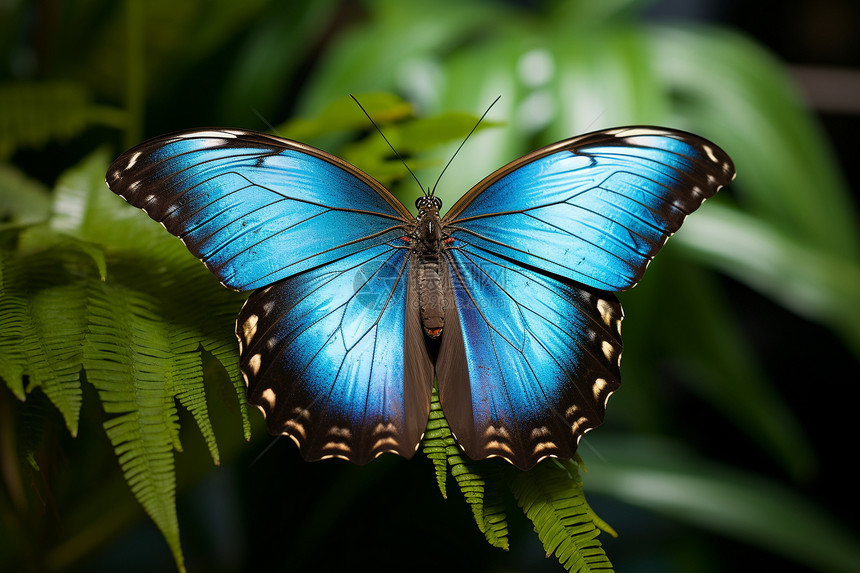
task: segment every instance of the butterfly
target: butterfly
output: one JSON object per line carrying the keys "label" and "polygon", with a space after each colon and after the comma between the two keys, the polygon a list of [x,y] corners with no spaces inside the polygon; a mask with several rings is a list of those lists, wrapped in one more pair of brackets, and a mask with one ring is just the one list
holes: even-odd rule
{"label": "butterfly", "polygon": [[713,143],[690,133],[658,127],[638,126],[602,130],[551,144],[511,162],[480,181],[443,215],[441,201],[430,189],[417,198],[415,216],[380,183],[344,160],[308,145],[262,133],[237,129],[197,129],[161,136],[136,146],[115,160],[105,176],[109,188],[175,234],[227,288],[252,292],[238,315],[236,330],[248,400],[264,413],[270,433],[290,435],[307,461],[339,457],[362,465],[388,451],[411,458],[424,435],[435,381],[443,411],[460,447],[474,460],[498,456],[525,471],[547,457],[571,458],[583,434],[603,422],[608,398],[620,385],[622,307],[613,293],[636,286],[650,261],[689,214],[735,177],[730,157]]}

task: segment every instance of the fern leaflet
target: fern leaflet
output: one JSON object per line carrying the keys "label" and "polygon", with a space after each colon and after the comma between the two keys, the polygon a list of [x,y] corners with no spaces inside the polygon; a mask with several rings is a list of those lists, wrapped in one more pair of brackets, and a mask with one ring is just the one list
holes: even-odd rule
{"label": "fern leaflet", "polygon": [[551,459],[542,462],[528,472],[511,472],[510,486],[518,503],[532,523],[548,555],[554,554],[566,569],[573,572],[611,571],[612,567],[597,537],[602,529],[614,535],[612,530],[595,515],[585,500],[576,462]]}
{"label": "fern leaflet", "polygon": [[423,451],[434,464],[437,481],[443,497],[447,497],[446,492],[447,473],[449,468],[467,502],[470,504],[476,524],[491,545],[507,550],[509,546],[507,535],[508,529],[502,493],[500,487],[502,481],[496,466],[492,461],[488,463],[476,463],[469,460],[460,452],[455,439],[442,412],[436,389],[434,386],[431,402],[430,416],[422,445]]}

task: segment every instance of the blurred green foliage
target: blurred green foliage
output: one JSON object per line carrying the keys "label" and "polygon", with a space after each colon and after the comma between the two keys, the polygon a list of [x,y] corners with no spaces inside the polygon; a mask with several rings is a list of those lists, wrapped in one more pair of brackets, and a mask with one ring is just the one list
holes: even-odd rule
{"label": "blurred green foliage", "polygon": [[[85,193],[100,187],[107,158],[151,135],[200,124],[268,128],[340,154],[387,183],[411,206],[417,185],[369,134],[362,115],[350,106],[345,94],[398,93],[424,116],[445,121],[422,125],[397,99],[379,105],[387,137],[408,157],[422,183],[432,183],[457,144],[439,148],[499,95],[503,97],[445,175],[438,192],[446,206],[495,168],[540,145],[593,129],[648,122],[690,130],[719,143],[736,162],[739,178],[684,225],[633,292],[625,293],[624,385],[612,400],[606,425],[583,440],[584,490],[599,493],[621,538],[610,544],[609,557],[642,569],[655,562],[662,571],[723,570],[737,565],[721,552],[728,537],[748,546],[756,558],[825,571],[853,571],[860,560],[857,535],[819,505],[808,485],[829,463],[810,439],[808,422],[827,413],[796,411],[755,351],[732,285],[738,284],[769,304],[797,314],[824,332],[854,361],[860,354],[860,247],[856,208],[820,129],[804,107],[780,63],[754,42],[731,30],[704,24],[654,23],[641,18],[644,1],[546,1],[527,8],[513,3],[442,0],[427,4],[391,0],[274,2],[92,0],[74,3],[5,2],[0,10],[0,244],[4,249],[2,284],[60,271],[87,292],[158,272],[154,258],[141,259],[136,268],[117,269],[97,218],[78,218],[61,205],[63,189]],[[510,523],[511,556],[482,553],[480,537],[465,546],[435,544],[425,531],[395,552],[382,536],[354,533],[339,515],[350,510],[363,529],[397,535],[435,517],[394,512],[401,526],[389,529],[355,507],[398,506],[408,493],[388,488],[420,462],[378,461],[361,470],[287,460],[285,479],[264,473],[280,450],[251,465],[235,398],[219,399],[233,384],[210,352],[199,364],[215,437],[185,439],[186,413],[177,412],[175,444],[183,432],[184,452],[176,457],[183,545],[191,569],[228,571],[256,561],[280,568],[319,568],[312,552],[334,538],[352,563],[434,551],[484,570],[545,568],[540,547],[523,548],[521,525]],[[79,371],[39,374],[38,364],[17,364],[14,356],[0,354],[1,373],[9,391],[0,393],[0,462],[6,494],[0,498],[0,568],[109,570],[112,542],[142,515],[104,438],[94,379],[75,385]],[[256,505],[261,523],[194,519],[197,505],[183,508],[211,483],[211,458],[222,461],[221,473],[256,491],[267,487],[266,504],[235,487],[218,489],[221,505]],[[180,243],[128,216],[126,242],[138,232],[172,244],[152,253],[182,257]],[[838,374],[822,368],[818,380],[792,380],[828,397],[841,390]],[[658,515],[661,536],[638,527],[643,515]],[[260,549],[286,537],[282,556],[262,556]],[[201,267],[176,282],[196,285],[207,278]],[[382,491],[372,506],[358,506],[367,491]],[[53,347],[68,352],[75,345],[61,333]],[[229,557],[223,536],[244,542]],[[53,308],[48,295],[27,316]],[[433,486],[415,477],[405,492]],[[0,306],[24,308],[4,293]],[[21,319],[0,336],[23,331]],[[650,541],[646,552],[636,541],[637,532]],[[278,520],[276,506],[295,510]],[[43,331],[57,333],[48,314]],[[342,478],[310,480],[324,472]],[[256,417],[254,436],[265,442]]]}

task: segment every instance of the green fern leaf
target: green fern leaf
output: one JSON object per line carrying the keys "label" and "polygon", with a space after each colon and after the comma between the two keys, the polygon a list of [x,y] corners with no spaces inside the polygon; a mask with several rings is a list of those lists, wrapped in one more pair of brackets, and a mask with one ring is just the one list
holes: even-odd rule
{"label": "green fern leaf", "polygon": [[10,391],[21,401],[27,399],[23,383],[23,376],[26,363],[27,348],[36,344],[30,326],[26,298],[16,293],[13,278],[15,274],[14,261],[9,261],[9,255],[0,252],[0,320],[0,376],[5,382]]}
{"label": "green fern leaf", "polygon": [[183,331],[175,331],[171,333],[173,340],[172,344],[174,355],[174,370],[175,374],[174,387],[176,398],[182,406],[191,413],[209,449],[211,457],[216,464],[220,464],[220,457],[214,432],[209,418],[208,409],[204,387],[203,367],[199,347],[198,338],[193,330],[187,329]]}
{"label": "green fern leaf", "polygon": [[[36,388],[40,388],[61,413],[71,434],[76,436],[82,395],[80,381],[85,323],[87,261],[82,259],[80,250],[62,248],[55,244],[56,248],[47,251],[25,254],[8,254],[4,259],[4,273],[0,304],[0,374],[13,392],[21,401]],[[22,384],[25,376],[28,381],[27,387]]]}
{"label": "green fern leaf", "polygon": [[247,293],[236,293],[223,288],[199,262],[185,250],[184,246],[171,238],[170,247],[175,251],[174,272],[182,276],[182,285],[171,285],[172,292],[163,293],[165,297],[174,301],[171,312],[172,321],[179,325],[186,325],[185,334],[177,338],[176,346],[186,348],[197,357],[201,376],[196,397],[186,394],[180,400],[188,399],[194,402],[182,403],[194,416],[200,430],[206,439],[216,463],[218,458],[208,413],[202,381],[202,364],[200,360],[200,350],[207,352],[221,364],[233,386],[238,403],[242,405],[241,418],[245,440],[250,439],[250,421],[246,405],[246,388],[239,370],[237,344],[234,330],[235,318]]}
{"label": "green fern leaf", "polygon": [[123,286],[99,283],[91,289],[88,304],[90,326],[84,356],[88,380],[97,388],[105,413],[116,414],[104,423],[104,427],[118,457],[121,468],[135,496],[164,535],[178,565],[183,566],[175,501],[175,478],[173,452],[178,446],[179,420],[173,401],[176,391],[173,383],[177,373],[171,347],[171,337],[164,322],[151,310],[157,307],[157,301],[146,295]]}
{"label": "green fern leaf", "polygon": [[476,524],[491,545],[507,550],[509,546],[507,535],[508,531],[504,502],[500,486],[502,482],[501,475],[491,462],[475,463],[466,459],[459,449],[442,411],[435,386],[431,398],[430,416],[422,445],[423,452],[433,462],[438,484],[443,497],[447,497],[446,484],[449,468],[467,502],[470,504]]}
{"label": "green fern leaf", "polygon": [[502,477],[494,460],[477,463],[466,459],[458,449],[454,448],[449,454],[448,462],[451,466],[451,472],[465,498],[472,508],[473,516],[480,530],[491,545],[505,550],[509,548],[507,520],[501,487],[503,483]]}
{"label": "green fern leaf", "polygon": [[456,448],[456,441],[443,414],[439,400],[436,387],[434,386],[431,399],[431,405],[429,419],[422,442],[422,451],[433,463],[438,486],[443,497],[447,500],[448,453],[450,448]]}
{"label": "green fern leaf", "polygon": [[613,530],[595,515],[585,500],[576,461],[563,462],[552,459],[544,461],[528,472],[511,472],[510,487],[520,506],[532,522],[548,556],[554,554],[567,571],[584,572],[613,570],[611,565],[597,537],[601,530],[614,534]]}

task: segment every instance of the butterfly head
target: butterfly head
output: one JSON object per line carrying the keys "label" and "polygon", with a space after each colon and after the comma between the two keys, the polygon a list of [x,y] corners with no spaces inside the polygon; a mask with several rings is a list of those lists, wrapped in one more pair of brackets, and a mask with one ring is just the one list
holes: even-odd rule
{"label": "butterfly head", "polygon": [[428,212],[438,212],[442,206],[442,202],[438,197],[430,195],[424,195],[415,200],[415,204],[420,216]]}

